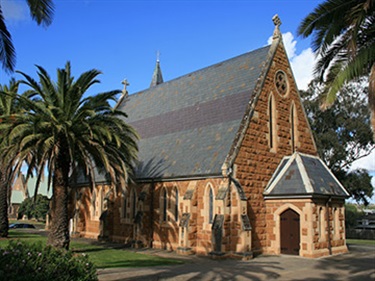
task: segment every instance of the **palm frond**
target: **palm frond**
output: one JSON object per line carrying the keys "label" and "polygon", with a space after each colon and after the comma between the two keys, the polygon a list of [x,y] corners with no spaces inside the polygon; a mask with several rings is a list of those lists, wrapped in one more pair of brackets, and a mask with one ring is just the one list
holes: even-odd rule
{"label": "palm frond", "polygon": [[16,62],[16,58],[15,49],[12,42],[11,35],[7,28],[3,15],[3,13],[0,5],[0,60],[2,64],[2,68],[7,72],[9,73],[14,71],[15,66]]}
{"label": "palm frond", "polygon": [[54,5],[52,0],[27,0],[27,3],[29,7],[32,19],[36,21],[38,25],[40,25],[49,26],[52,22],[52,21],[54,14]]}
{"label": "palm frond", "polygon": [[360,51],[357,55],[355,60],[348,62],[344,67],[338,63],[333,66],[330,71],[331,72],[330,77],[327,84],[326,102],[328,105],[332,104],[335,100],[337,94],[346,82],[356,79],[362,76],[367,74],[375,61],[375,42],[370,48],[362,49]]}

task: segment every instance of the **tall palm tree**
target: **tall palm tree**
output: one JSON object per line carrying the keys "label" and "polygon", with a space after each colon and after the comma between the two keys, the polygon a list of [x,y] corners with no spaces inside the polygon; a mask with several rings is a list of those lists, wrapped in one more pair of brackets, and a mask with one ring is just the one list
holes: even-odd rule
{"label": "tall palm tree", "polygon": [[[2,64],[4,70],[8,72],[13,72],[14,70],[16,60],[15,49],[12,42],[11,35],[6,26],[1,5],[1,0],[0,2],[0,60]],[[49,26],[52,21],[54,10],[54,6],[52,0],[26,0],[27,4],[29,8],[32,19],[36,21],[38,25]]]}
{"label": "tall palm tree", "polygon": [[27,109],[27,114],[16,115],[13,122],[7,122],[3,127],[11,130],[8,135],[10,144],[3,152],[7,161],[14,164],[17,171],[26,159],[28,166],[27,177],[32,169],[36,169],[39,176],[38,183],[45,167],[48,171],[48,184],[52,183],[51,218],[51,230],[48,237],[48,244],[62,248],[68,248],[70,240],[68,226],[68,193],[73,172],[80,168],[94,187],[95,174],[98,170],[107,173],[113,185],[119,187],[124,187],[132,171],[134,162],[138,151],[136,142],[138,138],[136,131],[125,122],[126,114],[111,107],[110,103],[120,91],[112,91],[85,97],[87,90],[94,84],[100,82],[95,78],[101,73],[94,69],[81,74],[76,81],[72,75],[69,61],[63,69],[57,69],[57,83],[53,82],[45,69],[37,65],[39,83],[25,73],[19,72],[25,79],[19,82],[25,84],[31,89],[27,91],[28,99],[19,97],[23,107]]}
{"label": "tall palm tree", "polygon": [[[12,167],[7,165],[7,163],[4,163],[3,159],[4,158],[0,157],[0,237],[8,237],[8,228],[9,224],[8,217],[8,204],[10,189],[11,188],[10,184],[13,182],[10,176],[11,176]],[[17,107],[16,94],[18,90],[18,83],[13,79],[10,80],[9,86],[5,85],[0,85],[0,116],[4,115],[10,116],[18,111]],[[6,137],[6,132],[1,130],[0,141],[0,147],[7,145],[5,135]],[[1,118],[0,121],[1,124]]]}
{"label": "tall palm tree", "polygon": [[316,7],[314,11],[304,18],[298,29],[298,33],[304,37],[313,36],[312,46],[314,50],[319,58],[315,68],[315,73],[318,78],[326,83],[325,100],[323,105],[327,106],[332,104],[336,98],[336,96],[345,83],[357,79],[362,76],[369,76],[369,82],[368,101],[372,115],[371,120],[375,140],[375,0],[327,0]]}

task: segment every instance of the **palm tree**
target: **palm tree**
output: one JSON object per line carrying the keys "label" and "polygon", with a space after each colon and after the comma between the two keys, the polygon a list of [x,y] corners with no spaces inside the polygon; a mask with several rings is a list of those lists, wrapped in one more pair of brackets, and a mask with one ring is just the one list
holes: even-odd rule
{"label": "palm tree", "polygon": [[313,36],[312,46],[319,59],[315,67],[315,73],[318,78],[326,83],[325,99],[322,107],[332,105],[336,96],[345,83],[359,78],[363,76],[369,76],[369,83],[368,100],[371,112],[371,122],[373,130],[373,136],[375,141],[375,0],[327,0],[316,7],[314,11],[304,18],[298,29],[298,33],[304,37]]}
{"label": "palm tree", "polygon": [[8,135],[10,144],[3,152],[6,160],[15,165],[16,172],[24,161],[28,162],[27,176],[31,173],[32,169],[36,169],[39,176],[38,183],[44,170],[48,170],[48,186],[52,182],[51,219],[51,227],[47,243],[56,247],[68,248],[70,241],[68,227],[68,194],[73,172],[80,169],[94,187],[95,172],[100,171],[107,173],[113,186],[124,187],[132,171],[138,150],[136,142],[138,138],[134,129],[125,123],[126,114],[111,107],[110,103],[120,91],[112,91],[99,94],[95,96],[84,96],[88,89],[94,84],[100,82],[95,78],[101,73],[94,69],[81,74],[76,81],[72,75],[69,61],[63,69],[57,69],[57,83],[53,82],[45,69],[37,65],[39,82],[24,73],[18,72],[26,79],[19,82],[31,87],[27,92],[28,99],[19,97],[23,107],[27,109],[27,114],[16,115],[13,123],[8,122],[3,127],[10,130]]}
{"label": "palm tree", "polygon": [[[0,157],[0,237],[8,237],[8,228],[9,224],[8,217],[8,204],[10,188],[10,184],[13,182],[10,176],[11,176],[12,167],[7,165],[6,166],[6,162],[4,162],[2,157]],[[4,86],[0,85],[0,116],[3,115],[11,116],[13,114],[17,111],[17,102],[15,96],[18,90],[18,82],[11,78],[9,86],[5,85]],[[3,137],[7,134],[3,130],[0,136],[0,147],[6,145],[6,139]],[[0,121],[1,124],[1,118]]]}
{"label": "palm tree", "polygon": [[[7,28],[3,14],[1,5],[0,1],[0,60],[2,64],[4,70],[8,72],[13,72],[15,65],[15,49],[12,42],[11,35]],[[54,10],[54,6],[52,0],[27,0],[27,1],[32,19],[36,21],[38,25],[49,26],[52,21]]]}

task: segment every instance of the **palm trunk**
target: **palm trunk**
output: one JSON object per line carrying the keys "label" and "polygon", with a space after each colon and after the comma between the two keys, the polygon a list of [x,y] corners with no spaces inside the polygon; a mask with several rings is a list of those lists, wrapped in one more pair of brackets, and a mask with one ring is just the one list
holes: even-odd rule
{"label": "palm trunk", "polygon": [[8,190],[9,188],[7,170],[0,162],[0,237],[8,237],[8,230],[9,226],[8,215]]}
{"label": "palm trunk", "polygon": [[53,180],[53,194],[51,202],[50,215],[51,226],[48,238],[47,244],[58,248],[62,248],[69,249],[70,240],[69,231],[68,206],[68,182],[69,162],[67,161],[68,157],[64,157],[64,154],[60,154],[58,158]]}
{"label": "palm trunk", "polygon": [[375,142],[375,63],[373,63],[370,74],[369,79],[368,96],[368,100],[371,113],[371,124],[373,132],[373,139]]}

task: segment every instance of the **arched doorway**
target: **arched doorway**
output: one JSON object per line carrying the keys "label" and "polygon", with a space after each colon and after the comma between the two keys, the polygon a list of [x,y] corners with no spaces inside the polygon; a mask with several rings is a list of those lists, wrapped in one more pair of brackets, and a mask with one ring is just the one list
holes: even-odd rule
{"label": "arched doorway", "polygon": [[287,210],[283,212],[280,216],[280,238],[281,254],[299,255],[300,245],[300,219],[299,214],[291,209],[287,209]]}

